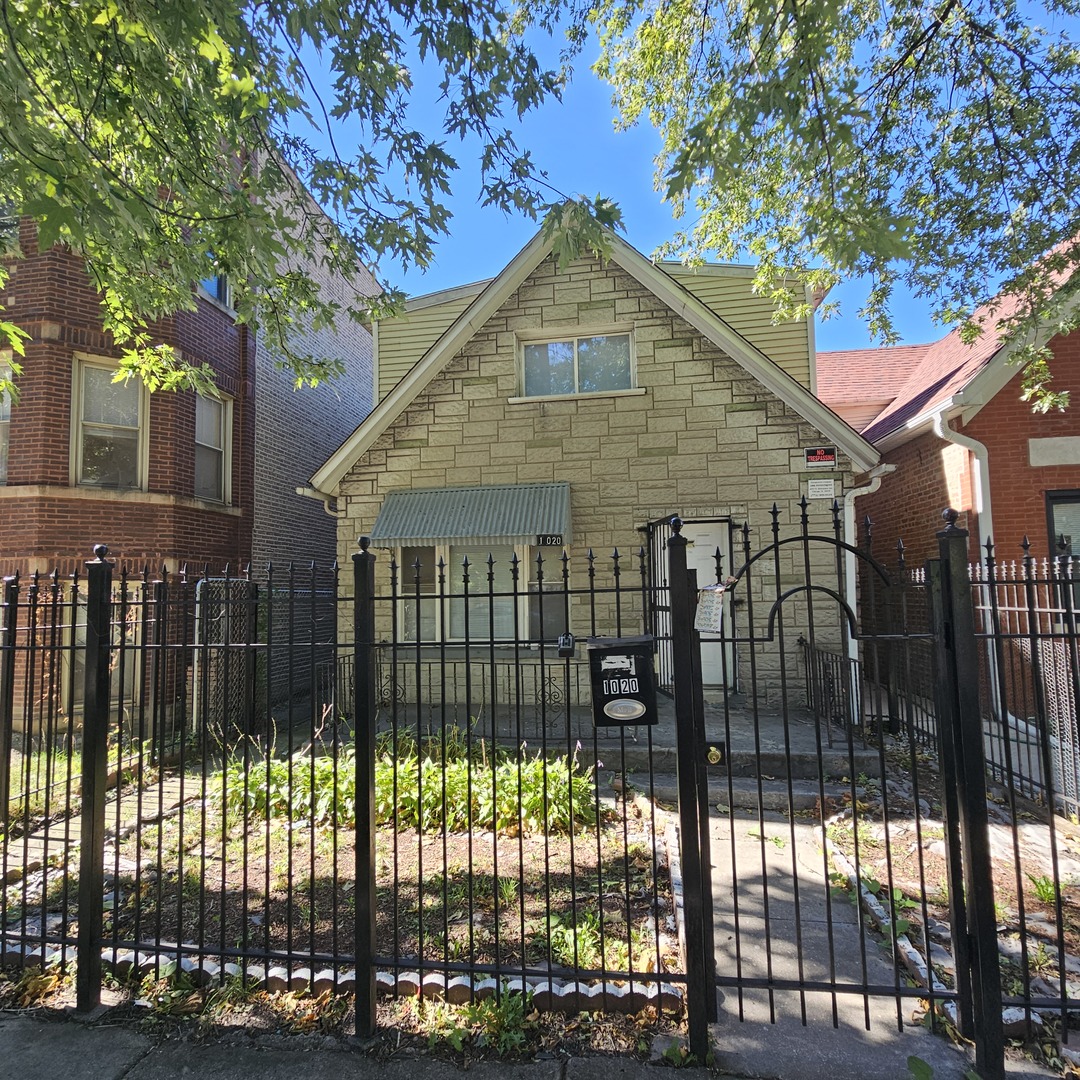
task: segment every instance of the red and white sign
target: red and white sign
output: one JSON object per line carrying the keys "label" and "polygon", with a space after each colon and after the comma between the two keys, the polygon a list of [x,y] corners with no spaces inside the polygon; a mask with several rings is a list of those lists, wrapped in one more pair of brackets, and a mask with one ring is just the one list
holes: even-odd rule
{"label": "red and white sign", "polygon": [[805,467],[809,469],[819,468],[824,469],[835,469],[837,465],[837,452],[834,446],[804,448],[805,462]]}

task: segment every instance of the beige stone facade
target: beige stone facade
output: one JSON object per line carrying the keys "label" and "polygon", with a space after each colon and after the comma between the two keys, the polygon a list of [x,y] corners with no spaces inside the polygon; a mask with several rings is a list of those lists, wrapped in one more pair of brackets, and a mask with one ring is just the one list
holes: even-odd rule
{"label": "beige stone facade", "polygon": [[[778,505],[785,533],[797,528],[808,479],[831,480],[838,501],[854,485],[851,461],[840,452],[835,471],[805,470],[804,448],[836,442],[809,423],[621,266],[585,258],[560,269],[551,256],[546,257],[342,477],[339,487],[339,558],[344,564],[356,550],[356,537],[370,534],[387,493],[410,489],[563,481],[570,483],[572,528],[569,546],[572,587],[584,586],[588,549],[605,558],[615,549],[633,556],[644,541],[642,525],[669,516],[750,522],[755,544],[767,542],[771,507]],[[521,396],[520,343],[540,332],[632,333],[634,389],[602,395],[526,399]],[[832,501],[818,498],[809,503],[811,532],[832,534]],[[782,584],[803,579],[792,560],[802,557],[791,549],[781,557]],[[788,619],[787,637],[794,643],[802,607]],[[760,680],[772,666],[763,655]]]}

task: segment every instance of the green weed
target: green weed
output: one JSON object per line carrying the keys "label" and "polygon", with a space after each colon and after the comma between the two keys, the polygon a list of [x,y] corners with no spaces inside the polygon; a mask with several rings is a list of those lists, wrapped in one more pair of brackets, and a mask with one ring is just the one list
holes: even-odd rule
{"label": "green weed", "polygon": [[1052,878],[1046,875],[1042,875],[1036,876],[1031,874],[1027,874],[1028,879],[1030,880],[1034,888],[1038,900],[1047,904],[1054,904],[1057,899],[1057,891],[1055,883]]}

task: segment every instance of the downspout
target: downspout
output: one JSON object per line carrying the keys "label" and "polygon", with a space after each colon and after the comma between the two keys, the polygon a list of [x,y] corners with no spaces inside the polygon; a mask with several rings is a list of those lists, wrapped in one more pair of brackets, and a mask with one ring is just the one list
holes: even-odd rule
{"label": "downspout", "polygon": [[[933,415],[933,429],[936,435],[949,443],[963,447],[974,455],[973,476],[974,499],[978,530],[978,547],[974,560],[977,566],[986,556],[986,541],[992,539],[993,529],[988,459],[988,451],[985,444],[949,428],[943,409]],[[988,640],[986,657],[990,687],[997,687],[999,677],[996,653]],[[991,705],[995,719],[1000,723],[1002,719],[998,693],[991,693]],[[1009,714],[1007,719],[1019,738],[1021,732],[1020,722]]]}
{"label": "downspout", "polygon": [[[843,541],[851,547],[857,547],[857,530],[854,509],[854,502],[856,498],[879,491],[883,477],[895,471],[897,466],[893,464],[880,463],[871,469],[868,474],[870,482],[864,486],[848,490],[844,495],[843,512]],[[857,573],[856,556],[847,551],[845,561],[845,596],[850,607],[854,610],[857,591]],[[848,647],[848,659],[856,663],[858,659],[858,642],[853,638],[849,638]]]}
{"label": "downspout", "polygon": [[985,543],[993,534],[993,526],[990,491],[988,459],[988,451],[985,445],[969,436],[957,432],[950,428],[942,410],[933,414],[933,429],[936,435],[949,443],[958,445],[970,451],[974,456],[974,488],[975,510],[977,517],[979,550],[975,557],[977,564],[985,553]]}

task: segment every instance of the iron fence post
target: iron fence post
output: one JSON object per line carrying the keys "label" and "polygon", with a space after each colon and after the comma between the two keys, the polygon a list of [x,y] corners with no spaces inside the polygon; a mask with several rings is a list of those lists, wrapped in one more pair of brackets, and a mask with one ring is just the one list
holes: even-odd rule
{"label": "iron fence post", "polygon": [[374,958],[376,904],[375,799],[376,674],[375,667],[375,556],[368,551],[369,537],[360,537],[361,552],[354,554],[354,698],[353,705],[355,738],[355,879],[356,1035],[361,1038],[373,1036],[376,1026],[376,984]]}
{"label": "iron fence post", "polygon": [[[955,705],[945,673],[950,669],[946,640],[941,561],[936,559],[926,562],[927,600],[935,650],[935,666],[938,676],[934,681],[938,747],[943,777],[955,777],[959,771],[953,734],[957,725],[954,715]],[[965,897],[963,852],[957,786],[953,783],[944,783],[942,793],[946,869],[954,959],[957,972],[971,972],[970,945]],[[972,989],[970,978],[957,976],[958,1029],[965,1038],[974,1038],[974,1021],[972,1007]]]}
{"label": "iron fence post", "polygon": [[[716,1017],[708,1012],[709,995],[704,988],[710,980],[715,984],[713,942],[707,934],[705,895],[707,866],[703,866],[701,843],[703,832],[708,829],[707,793],[704,801],[706,817],[702,822],[702,802],[699,790],[699,759],[704,753],[704,741],[699,743],[694,684],[693,645],[693,604],[686,558],[687,539],[681,535],[682,521],[672,518],[672,535],[668,538],[669,579],[677,749],[680,855],[683,880],[686,970],[686,1002],[690,1051],[703,1064],[707,1059],[709,1046],[708,1023]],[[710,999],[715,1003],[715,985]]]}
{"label": "iron fence post", "polygon": [[0,822],[6,834],[9,813],[10,791],[10,770],[13,730],[16,632],[18,611],[19,580],[17,575],[4,578],[3,603],[3,619],[0,628]]}
{"label": "iron fence post", "polygon": [[[113,564],[105,560],[108,550],[104,544],[93,548],[96,559],[87,563],[85,670],[81,770],[81,795],[80,866],[78,896],[77,978],[77,1007],[79,1011],[91,1011],[100,1003],[102,967],[101,949],[103,933],[104,897],[104,844],[110,690],[111,592]],[[73,606],[72,623],[76,622],[77,613]]]}
{"label": "iron fence post", "polygon": [[710,804],[708,781],[708,764],[705,751],[706,743],[703,680],[700,633],[693,627],[693,612],[697,595],[697,570],[687,570],[687,586],[691,602],[690,637],[691,684],[693,695],[695,731],[695,743],[698,748],[696,759],[696,777],[698,793],[699,851],[701,879],[701,897],[705,947],[704,960],[706,976],[703,986],[706,1014],[715,1020],[717,1011],[716,966],[714,942],[714,920],[711,871]]}
{"label": "iron fence post", "polygon": [[[1001,985],[987,805],[985,753],[979,697],[979,666],[967,552],[968,531],[955,528],[957,511],[945,510],[946,528],[938,534],[940,560],[936,569],[926,568],[940,579],[934,610],[943,771],[945,776],[946,808],[954,801],[962,846],[964,890],[966,900],[968,964],[966,970],[957,965],[957,980],[969,980],[977,1073],[985,1080],[1004,1080],[1004,1040]],[[950,780],[955,778],[955,800],[950,799]]]}

